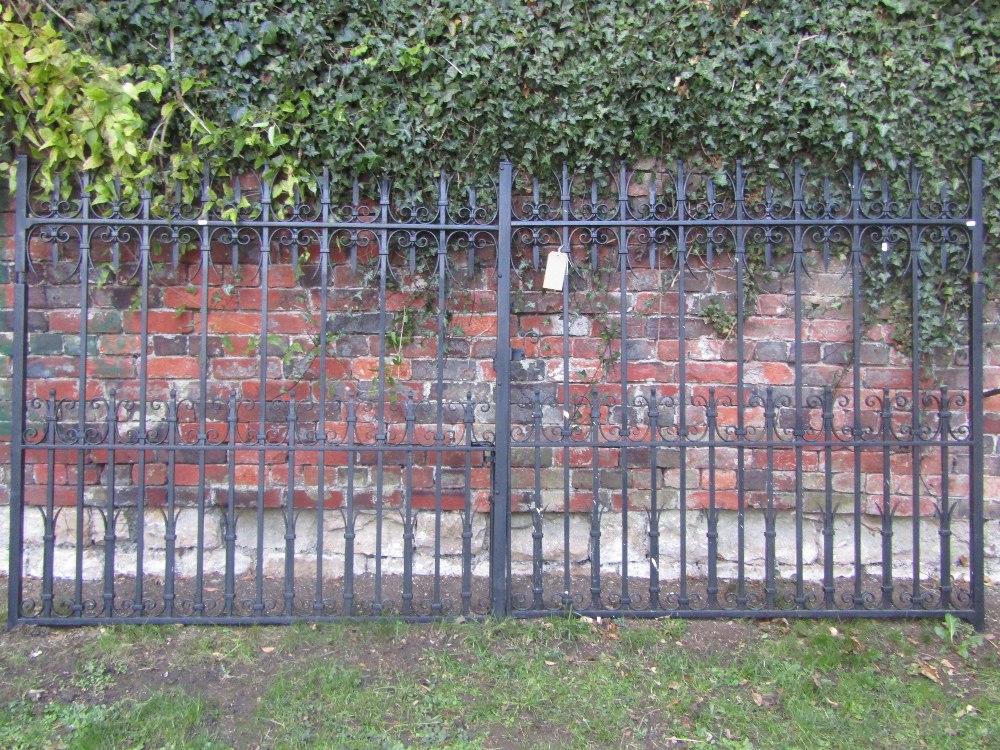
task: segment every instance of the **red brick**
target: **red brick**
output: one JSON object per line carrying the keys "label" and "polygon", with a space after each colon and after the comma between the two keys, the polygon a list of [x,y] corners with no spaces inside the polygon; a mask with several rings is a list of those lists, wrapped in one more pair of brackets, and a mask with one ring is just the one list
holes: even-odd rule
{"label": "red brick", "polygon": [[[305,334],[310,332],[310,328],[314,325],[303,312],[273,312],[268,315],[267,324],[268,333],[289,334]],[[257,319],[257,328],[260,329],[260,316],[255,316]]]}
{"label": "red brick", "polygon": [[70,311],[54,310],[48,313],[48,330],[52,332],[67,333],[79,333],[81,324],[79,311]]}
{"label": "red brick", "polygon": [[348,378],[350,375],[350,360],[332,358],[324,360],[317,358],[310,363],[307,372],[311,378],[318,378],[321,371],[321,364],[325,371],[328,381],[334,381]]}
{"label": "red brick", "polygon": [[757,310],[759,314],[763,316],[781,316],[788,313],[792,302],[787,295],[777,294],[760,294],[757,299]]}
{"label": "red brick", "polygon": [[[293,383],[289,381],[268,381],[265,385],[265,397],[269,400],[280,398],[286,398],[293,393],[299,401],[307,399],[312,395],[312,384],[303,382]],[[243,398],[258,401],[261,397],[259,379],[252,379],[240,382],[240,391]]]}
{"label": "red brick", "polygon": [[[178,486],[193,486],[198,484],[199,480],[199,470],[197,465],[193,464],[176,464],[174,468],[174,483]],[[208,483],[218,482],[226,480],[226,466],[214,464],[208,464],[205,469],[205,476]]]}
{"label": "red brick", "polygon": [[[87,323],[87,331],[91,334],[113,334],[122,332],[122,316],[118,311],[112,310],[103,310],[97,309],[90,312]],[[79,330],[79,313],[63,313],[71,318],[75,317],[77,324],[76,330]],[[59,311],[53,311],[49,317],[51,331],[52,317],[59,315]]]}
{"label": "red brick", "polygon": [[912,374],[909,369],[897,368],[870,368],[862,373],[862,382],[865,387],[872,388],[909,389],[912,384]]}
{"label": "red brick", "polygon": [[[145,481],[148,486],[157,486],[166,484],[166,465],[161,463],[151,463],[147,462],[145,468]],[[132,480],[134,484],[138,484],[140,480],[138,464],[132,466]]]}
{"label": "red brick", "polygon": [[[48,501],[49,488],[45,485],[33,484],[24,487],[24,501],[26,505],[37,506],[45,506]],[[75,506],[76,502],[77,491],[75,487],[62,485],[52,487],[53,504],[58,507]]]}
{"label": "red brick", "polygon": [[744,327],[744,334],[747,339],[782,340],[790,341],[794,339],[795,331],[794,320],[783,318],[752,316],[746,319]]}
{"label": "red brick", "polygon": [[[410,358],[431,358],[436,356],[438,349],[438,342],[435,336],[427,335],[423,335],[403,345],[401,352],[402,356]],[[367,351],[377,351],[378,344],[376,339],[375,349],[369,347]]]}
{"label": "red brick", "polygon": [[[305,290],[297,289],[271,289],[268,293],[268,306],[270,311],[279,310],[307,310],[309,306],[309,295]],[[261,310],[263,297],[262,290],[257,288],[241,289],[238,294],[238,307],[242,310]],[[236,309],[235,297],[233,306],[224,309]]]}
{"label": "red brick", "polygon": [[449,322],[449,328],[453,331],[461,331],[458,335],[469,337],[489,336],[496,337],[497,333],[497,321],[494,315],[475,315],[459,314],[452,316]]}
{"label": "red brick", "polygon": [[[175,310],[194,312],[201,310],[201,288],[186,288],[171,286],[164,289],[163,302],[163,307]],[[218,287],[209,287],[207,300],[209,310],[237,310],[239,300],[236,295],[230,294]]]}
{"label": "red brick", "polygon": [[[175,311],[149,311],[147,319],[147,334],[187,334],[193,332],[197,327],[200,316],[192,312],[179,309]],[[124,315],[124,330],[128,333],[141,333],[141,313],[137,311],[127,311]]]}
{"label": "red brick", "polygon": [[746,365],[745,374],[745,380],[749,383],[772,385],[777,386],[795,384],[795,373],[793,368],[785,363],[775,362],[752,362]]}
{"label": "red brick", "polygon": [[[211,363],[211,373],[214,378],[225,380],[238,380],[260,377],[260,359],[253,357],[228,357],[230,358],[214,359]],[[267,361],[267,378],[281,378],[282,368],[280,359],[269,357]]]}
{"label": "red brick", "polygon": [[[357,358],[351,364],[351,370],[354,377],[362,382],[371,381],[378,378],[379,372],[379,358]],[[385,364],[385,372],[387,376],[399,380],[405,380],[411,378],[411,363],[405,360],[396,366],[387,360]]]}
{"label": "red brick", "polygon": [[665,293],[653,292],[642,292],[635,295],[635,300],[632,309],[641,315],[664,315],[677,314],[679,310],[679,295],[674,292]]}
{"label": "red brick", "polygon": [[196,379],[200,374],[198,359],[190,357],[154,357],[149,360],[147,364],[149,378]]}
{"label": "red brick", "polygon": [[[796,464],[796,455],[793,449],[786,448],[775,450],[773,454],[773,467],[775,471],[794,471]],[[766,449],[753,449],[751,453],[751,465],[755,468],[766,469],[768,466]],[[803,451],[802,458],[802,465],[805,471],[815,471],[819,464],[817,453],[813,451]]]}
{"label": "red brick", "polygon": [[677,376],[677,366],[659,363],[640,362],[638,363],[628,363],[627,368],[627,374],[629,382],[655,382],[660,383],[673,382]]}
{"label": "red brick", "polygon": [[254,313],[232,312],[223,312],[210,315],[208,319],[208,329],[209,333],[226,334],[260,334],[262,324],[261,315]]}
{"label": "red brick", "polygon": [[808,325],[806,338],[814,341],[829,342],[848,342],[852,340],[853,328],[852,321],[830,320],[815,321]]}
{"label": "red brick", "polygon": [[[719,490],[715,492],[715,507],[720,510],[736,510],[738,507],[738,493],[728,490]],[[687,492],[686,500],[688,509],[706,509],[710,507],[710,493],[706,490],[696,490]]]}
{"label": "red brick", "polygon": [[129,357],[101,357],[87,360],[87,376],[109,379],[127,379],[136,377],[136,361]]}
{"label": "red brick", "polygon": [[[258,500],[258,488],[237,488],[233,493],[234,497],[233,501],[236,507],[256,507]],[[284,498],[284,490],[277,488],[264,489],[263,496],[263,507],[268,508],[278,508],[283,506]],[[207,490],[214,498],[214,504],[227,507],[229,501],[228,494],[229,490],[225,487],[215,487]]]}
{"label": "red brick", "polygon": [[[317,507],[317,492],[315,487],[310,488],[296,488],[294,492],[294,507],[298,509],[313,510]],[[338,489],[330,489],[328,488],[324,490],[324,500],[323,507],[326,509],[337,509],[343,507],[344,503],[344,492]],[[328,534],[327,539],[331,538]]]}
{"label": "red brick", "polygon": [[662,340],[657,343],[657,356],[662,361],[674,362],[679,361],[679,342],[675,339],[669,340]]}
{"label": "red brick", "polygon": [[110,336],[106,335],[98,337],[98,350],[101,354],[110,355],[140,354],[142,349],[142,343],[139,336],[133,335],[120,335]]}
{"label": "red brick", "polygon": [[[543,357],[561,357],[563,353],[563,337],[548,336],[539,338],[526,338],[522,341],[525,357],[530,358]],[[589,348],[585,345],[579,347],[580,354],[573,354],[576,343],[590,342],[592,345],[598,343],[596,339],[571,339],[571,356],[597,357],[597,347],[593,346],[593,353],[587,353]]]}
{"label": "red brick", "polygon": [[737,373],[737,363],[725,362],[690,362],[686,367],[687,378],[692,384],[705,383],[735,384]]}
{"label": "red brick", "polygon": [[77,374],[78,359],[68,356],[33,356],[28,359],[26,370],[28,379],[48,379],[64,377],[72,377]]}
{"label": "red brick", "polygon": [[497,297],[496,292],[489,290],[480,289],[472,291],[472,312],[490,314],[495,315],[497,310]]}
{"label": "red brick", "polygon": [[296,278],[295,269],[289,265],[271,265],[268,269],[268,288],[294,288],[300,285]]}
{"label": "red brick", "polygon": [[[421,490],[413,490],[411,497],[411,504],[414,509],[434,509],[437,507],[436,502],[436,493],[432,490]],[[465,508],[465,492],[460,493],[443,491],[441,498],[441,506],[443,510],[461,510]]]}

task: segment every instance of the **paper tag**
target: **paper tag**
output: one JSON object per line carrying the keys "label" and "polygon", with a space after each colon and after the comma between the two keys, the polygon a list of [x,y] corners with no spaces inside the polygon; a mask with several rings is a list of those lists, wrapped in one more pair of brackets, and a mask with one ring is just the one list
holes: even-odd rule
{"label": "paper tag", "polygon": [[568,269],[568,255],[558,250],[549,252],[547,257],[544,277],[543,282],[543,288],[547,290],[561,291],[563,288]]}

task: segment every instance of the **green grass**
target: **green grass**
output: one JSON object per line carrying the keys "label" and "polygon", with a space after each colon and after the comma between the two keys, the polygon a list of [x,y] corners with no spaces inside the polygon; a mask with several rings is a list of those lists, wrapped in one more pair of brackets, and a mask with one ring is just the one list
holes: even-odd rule
{"label": "green grass", "polygon": [[140,701],[125,699],[111,705],[77,702],[66,704],[54,702],[42,707],[21,700],[0,708],[0,746],[7,750],[35,750],[39,748],[55,747],[76,750],[116,750],[120,748],[185,748],[205,750],[227,746],[216,742],[198,728],[209,719],[205,700],[177,691],[165,691],[152,694]]}
{"label": "green grass", "polygon": [[5,684],[0,690],[0,748],[134,749],[173,748],[437,748],[623,748],[664,747],[777,748],[991,748],[1000,732],[1000,662],[992,639],[977,640],[964,624],[846,622],[716,623],[708,636],[703,623],[676,621],[605,623],[565,616],[544,621],[488,621],[484,623],[298,625],[286,628],[159,628],[125,627],[63,631],[19,631],[3,636],[0,659]]}

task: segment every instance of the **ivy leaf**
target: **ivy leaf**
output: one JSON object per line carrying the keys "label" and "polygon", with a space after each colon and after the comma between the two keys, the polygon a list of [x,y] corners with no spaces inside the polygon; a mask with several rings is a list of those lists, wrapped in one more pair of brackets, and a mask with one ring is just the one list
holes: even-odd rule
{"label": "ivy leaf", "polygon": [[907,0],[881,0],[881,4],[901,15],[906,13],[908,10],[908,4]]}
{"label": "ivy leaf", "polygon": [[122,89],[128,96],[128,97],[134,101],[138,101],[140,97],[140,89],[135,84],[126,81],[122,83]]}

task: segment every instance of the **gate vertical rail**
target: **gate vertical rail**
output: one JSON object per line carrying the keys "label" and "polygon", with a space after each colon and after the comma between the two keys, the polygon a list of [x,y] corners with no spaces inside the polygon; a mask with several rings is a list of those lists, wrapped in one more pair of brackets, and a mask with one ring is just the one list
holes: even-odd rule
{"label": "gate vertical rail", "polygon": [[984,535],[984,470],[983,363],[984,349],[983,314],[985,292],[983,279],[984,259],[983,193],[984,187],[982,158],[973,158],[971,165],[971,224],[972,301],[970,315],[969,358],[970,418],[971,433],[970,456],[970,494],[971,502],[970,525],[971,567],[970,574],[975,615],[973,624],[980,632],[985,628]]}
{"label": "gate vertical rail", "polygon": [[27,385],[25,374],[27,346],[27,258],[26,229],[28,182],[28,162],[26,156],[18,156],[15,202],[14,273],[14,292],[12,360],[13,378],[11,422],[10,465],[11,472],[8,611],[8,624],[10,628],[17,622],[21,604],[23,587],[22,564],[25,454],[23,448],[23,437],[25,422],[25,402]]}
{"label": "gate vertical rail", "polygon": [[510,449],[510,393],[511,377],[510,324],[512,188],[512,162],[504,161],[500,164],[498,206],[497,275],[497,335],[495,369],[496,373],[494,481],[491,515],[490,567],[492,611],[497,617],[508,614],[509,603]]}

